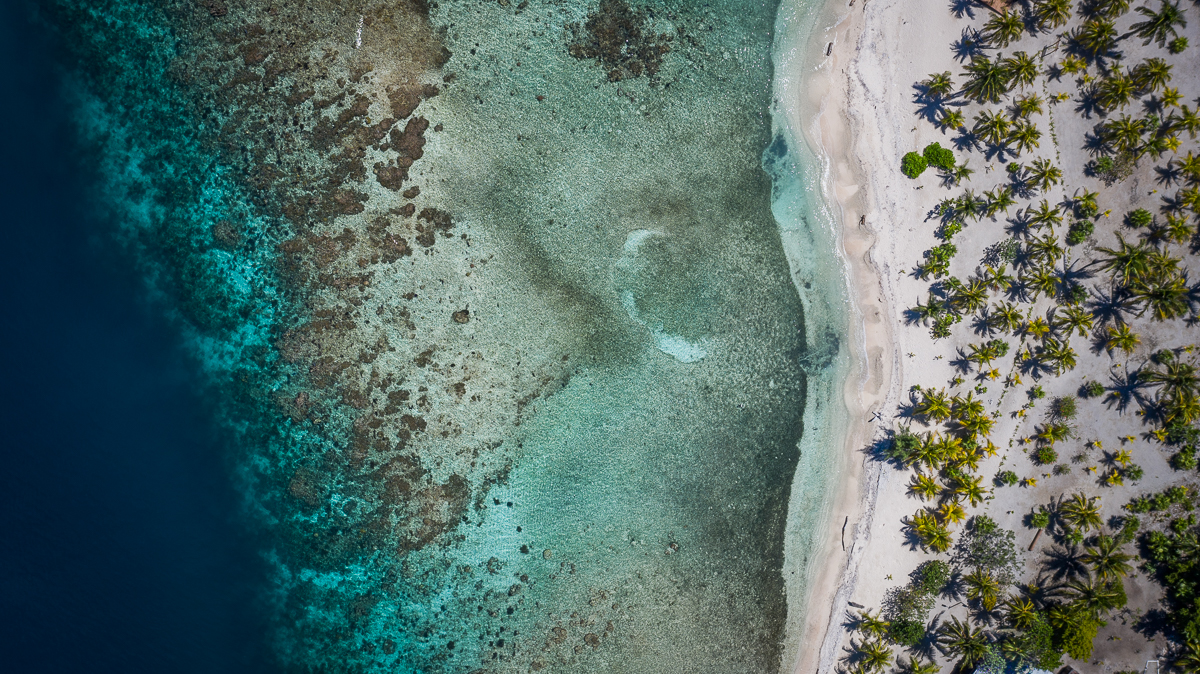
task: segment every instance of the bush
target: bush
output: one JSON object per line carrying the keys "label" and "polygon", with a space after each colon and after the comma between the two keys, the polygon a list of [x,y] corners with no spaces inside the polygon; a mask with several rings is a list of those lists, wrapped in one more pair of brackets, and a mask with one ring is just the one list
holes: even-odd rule
{"label": "bush", "polygon": [[902,427],[896,434],[887,450],[885,450],[885,455],[890,459],[899,461],[907,464],[913,452],[921,446],[921,440],[906,427]]}
{"label": "bush", "polygon": [[1179,37],[1168,42],[1168,51],[1172,54],[1178,54],[1184,51],[1188,46],[1188,39],[1185,37]]}
{"label": "bush", "polygon": [[1112,172],[1115,168],[1115,161],[1110,157],[1105,156],[1097,160],[1094,165],[1094,172],[1098,175],[1106,174]]}
{"label": "bush", "polygon": [[1033,457],[1036,463],[1040,465],[1047,465],[1055,463],[1058,459],[1058,454],[1052,447],[1046,446],[1036,450]]}
{"label": "bush", "polygon": [[1050,521],[1050,514],[1044,510],[1040,510],[1032,514],[1030,518],[1030,524],[1032,528],[1039,529],[1043,529],[1049,525]]}
{"label": "bush", "polygon": [[1140,481],[1144,476],[1144,470],[1140,465],[1133,464],[1123,469],[1122,475],[1134,482]]}
{"label": "bush", "polygon": [[1044,398],[1046,394],[1042,386],[1036,385],[1030,389],[1028,395],[1032,400],[1036,400]]}
{"label": "bush", "polygon": [[1105,391],[1104,385],[1097,381],[1092,381],[1085,384],[1081,389],[1084,395],[1087,397],[1095,398],[1103,395]]}
{"label": "bush", "polygon": [[889,622],[888,633],[889,640],[898,645],[906,647],[911,647],[917,645],[922,639],[926,633],[925,625],[922,621],[912,619],[903,618]]}
{"label": "bush", "polygon": [[949,242],[952,240],[953,236],[962,231],[964,225],[959,221],[955,220],[944,224],[936,235],[944,241]]}
{"label": "bush", "polygon": [[902,157],[901,169],[903,174],[911,179],[915,179],[923,173],[928,165],[927,161],[922,155],[916,152],[910,152]]}
{"label": "bush", "polygon": [[956,166],[956,160],[952,151],[941,146],[939,142],[934,142],[925,147],[923,151],[923,158],[928,166],[932,166],[947,172],[952,171]]}
{"label": "bush", "polygon": [[1178,452],[1172,456],[1170,461],[1171,467],[1177,470],[1194,470],[1197,466],[1197,459],[1193,450],[1185,449]]}
{"label": "bush", "polygon": [[1050,413],[1055,419],[1062,420],[1069,420],[1074,418],[1077,414],[1077,409],[1076,398],[1072,397],[1062,396],[1054,399],[1051,404],[1050,409]]}
{"label": "bush", "polygon": [[1073,223],[1068,230],[1066,241],[1069,245],[1078,245],[1087,239],[1094,231],[1094,223],[1089,220],[1080,220]]}
{"label": "bush", "polygon": [[921,592],[927,595],[938,595],[950,580],[951,570],[946,562],[939,560],[932,560],[923,563],[912,573],[912,584]]}
{"label": "bush", "polygon": [[1010,470],[999,472],[996,476],[994,481],[997,486],[1003,485],[1006,486],[1013,486],[1019,483],[1019,478],[1015,472]]}
{"label": "bush", "polygon": [[1069,474],[1071,471],[1070,466],[1065,463],[1059,463],[1054,466],[1053,473],[1056,475],[1060,475]]}
{"label": "bush", "polygon": [[1148,227],[1153,221],[1153,216],[1151,212],[1146,209],[1137,209],[1128,213],[1126,217],[1126,223],[1129,227],[1136,228]]}

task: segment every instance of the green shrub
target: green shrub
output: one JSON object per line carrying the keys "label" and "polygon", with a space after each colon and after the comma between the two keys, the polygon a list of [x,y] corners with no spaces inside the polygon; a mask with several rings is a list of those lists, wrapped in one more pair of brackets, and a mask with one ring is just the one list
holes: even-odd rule
{"label": "green shrub", "polygon": [[1176,453],[1171,457],[1170,464],[1176,470],[1194,470],[1197,466],[1197,459],[1194,451],[1188,449],[1184,449]]}
{"label": "green shrub", "polygon": [[1172,54],[1178,54],[1184,51],[1188,46],[1188,39],[1185,37],[1179,37],[1168,42],[1168,51]]}
{"label": "green shrub", "polygon": [[1140,465],[1133,464],[1121,470],[1123,477],[1127,478],[1134,482],[1140,481],[1144,476],[1144,470]]}
{"label": "green shrub", "polygon": [[911,179],[915,179],[923,173],[929,164],[922,155],[916,152],[910,152],[903,156],[901,166],[902,173]]}
{"label": "green shrub", "polygon": [[1110,157],[1106,156],[1096,160],[1094,167],[1095,172],[1100,175],[1112,172],[1115,168],[1115,161]]}
{"label": "green shrub", "polygon": [[1053,473],[1056,475],[1062,475],[1069,474],[1071,470],[1069,465],[1065,463],[1059,463],[1054,466]]}
{"label": "green shrub", "polygon": [[1062,396],[1054,399],[1051,404],[1050,408],[1050,412],[1053,417],[1057,419],[1066,420],[1072,419],[1076,416],[1078,411],[1075,397]]}
{"label": "green shrub", "polygon": [[963,224],[959,221],[955,220],[947,223],[940,228],[938,235],[943,241],[950,242],[954,235],[955,235],[963,230]]}
{"label": "green shrub", "polygon": [[934,142],[925,147],[923,151],[923,158],[928,166],[932,166],[947,172],[952,171],[956,165],[956,160],[952,151],[941,146],[939,142]]}
{"label": "green shrub", "polygon": [[1083,393],[1088,397],[1095,398],[1103,395],[1105,391],[1104,385],[1097,381],[1092,381],[1085,384],[1082,389]]}
{"label": "green shrub", "polygon": [[916,646],[924,638],[926,630],[923,621],[904,618],[890,622],[888,628],[888,637],[890,641],[897,645],[908,647]]}
{"label": "green shrub", "polygon": [[1128,213],[1126,217],[1126,222],[1128,226],[1135,228],[1140,228],[1149,226],[1153,221],[1153,216],[1151,212],[1146,209],[1137,209]]}
{"label": "green shrub", "polygon": [[1036,400],[1044,398],[1046,394],[1042,386],[1036,385],[1029,390],[1029,396],[1031,399]]}
{"label": "green shrub", "polygon": [[1073,223],[1068,230],[1066,241],[1069,245],[1078,245],[1087,239],[1094,231],[1094,223],[1089,220],[1080,220]]}
{"label": "green shrub", "polygon": [[921,446],[921,440],[906,427],[902,427],[895,435],[891,444],[884,454],[890,459],[897,460],[904,463],[908,463],[913,452]]}
{"label": "green shrub", "polygon": [[1034,452],[1034,461],[1040,465],[1047,465],[1055,463],[1058,459],[1058,454],[1052,447],[1046,446],[1038,449]]}
{"label": "green shrub", "polygon": [[912,574],[913,585],[921,592],[928,595],[938,595],[950,580],[951,570],[946,562],[939,560],[931,560],[921,564]]}
{"label": "green shrub", "polygon": [[1050,521],[1050,514],[1044,510],[1040,510],[1032,514],[1030,518],[1030,524],[1032,528],[1039,529],[1043,529],[1049,525]]}
{"label": "green shrub", "polygon": [[997,485],[1014,486],[1019,482],[1019,478],[1015,472],[1010,470],[1006,471],[1003,471],[997,474],[995,478],[995,482]]}

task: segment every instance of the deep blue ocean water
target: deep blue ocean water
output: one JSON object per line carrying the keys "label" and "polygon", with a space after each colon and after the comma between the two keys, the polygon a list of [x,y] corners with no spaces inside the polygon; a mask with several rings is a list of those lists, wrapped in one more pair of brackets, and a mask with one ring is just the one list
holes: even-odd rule
{"label": "deep blue ocean water", "polygon": [[0,127],[6,130],[0,148],[0,201],[4,209],[0,270],[0,373],[0,414],[4,465],[0,472],[0,672],[264,672],[263,639],[254,595],[262,586],[254,545],[236,519],[236,500],[204,404],[194,389],[192,369],[177,345],[178,335],[143,298],[139,284],[117,253],[103,248],[105,225],[89,215],[85,199],[89,164],[75,147],[56,62],[58,48],[44,31],[27,22],[20,6],[0,5],[0,87]]}

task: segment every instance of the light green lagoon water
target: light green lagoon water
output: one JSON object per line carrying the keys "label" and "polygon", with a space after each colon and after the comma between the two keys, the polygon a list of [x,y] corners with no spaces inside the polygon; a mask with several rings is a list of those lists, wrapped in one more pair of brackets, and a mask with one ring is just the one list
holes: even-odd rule
{"label": "light green lagoon water", "polygon": [[[163,309],[173,314],[205,368],[230,444],[231,473],[245,491],[247,517],[276,573],[263,598],[285,671],[492,672],[760,672],[781,670],[795,657],[808,571],[824,525],[831,478],[838,466],[839,395],[845,362],[844,286],[830,221],[817,196],[818,163],[789,130],[772,128],[772,59],[777,26],[804,45],[815,8],[767,3],[418,2],[227,6],[219,2],[61,2],[45,18],[78,43],[80,127],[106,173],[99,194]],[[607,40],[618,55],[603,63],[586,50]],[[396,91],[418,92],[415,110],[398,101]],[[385,184],[392,166],[408,169],[401,183]]]}

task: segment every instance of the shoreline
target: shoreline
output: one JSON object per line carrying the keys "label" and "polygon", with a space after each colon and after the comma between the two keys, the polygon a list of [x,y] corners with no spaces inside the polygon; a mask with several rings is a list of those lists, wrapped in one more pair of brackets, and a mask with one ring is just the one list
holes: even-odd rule
{"label": "shoreline", "polygon": [[806,143],[821,163],[820,192],[832,216],[837,254],[843,266],[847,292],[850,367],[841,391],[850,424],[842,441],[841,459],[824,531],[824,542],[811,563],[800,649],[791,672],[832,672],[843,635],[836,627],[857,586],[858,572],[871,533],[875,506],[884,475],[878,463],[869,463],[860,454],[878,435],[871,422],[872,413],[894,405],[899,396],[898,343],[886,317],[892,314],[895,300],[873,255],[879,238],[871,225],[876,187],[865,173],[856,152],[856,127],[862,125],[850,109],[850,82],[844,71],[858,59],[857,47],[864,23],[864,14],[840,0],[825,3],[803,49],[805,54],[791,65],[790,85],[780,92],[789,129],[794,139]]}

